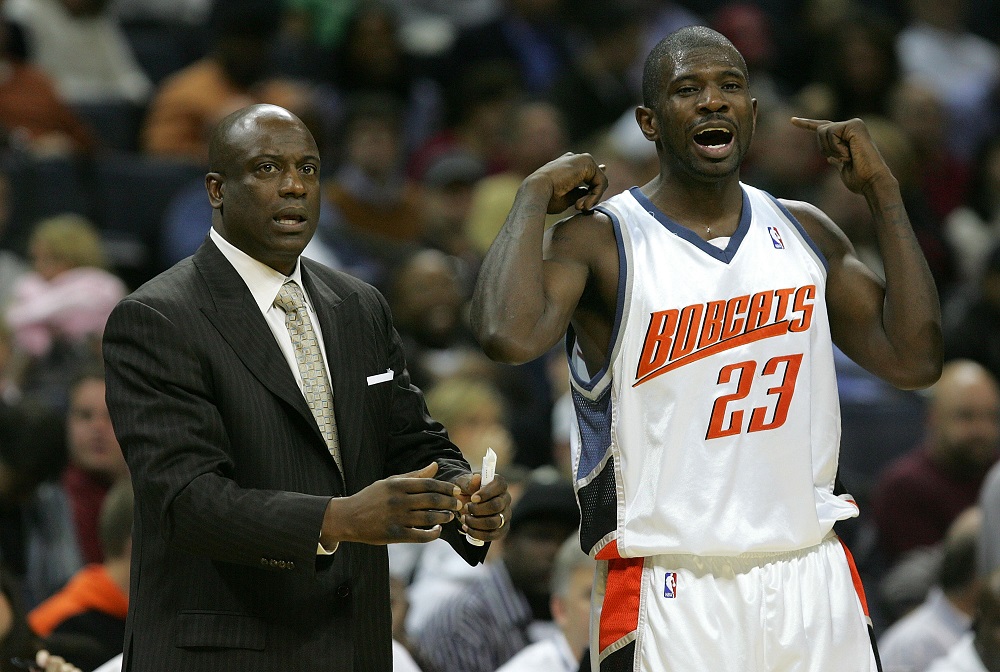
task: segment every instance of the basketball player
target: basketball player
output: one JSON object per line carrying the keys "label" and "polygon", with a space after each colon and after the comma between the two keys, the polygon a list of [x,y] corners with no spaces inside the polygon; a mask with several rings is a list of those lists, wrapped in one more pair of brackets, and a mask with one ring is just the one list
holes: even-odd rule
{"label": "basketball player", "polygon": [[[740,165],[753,136],[756,113],[743,57],[724,36],[703,27],[687,27],[660,41],[647,58],[637,123],[658,151],[659,176],[598,206],[608,182],[592,156],[565,154],[525,178],[503,229],[487,254],[476,289],[472,315],[478,338],[490,357],[515,364],[543,355],[565,335],[576,412],[573,465],[582,518],[581,543],[600,563],[592,610],[591,656],[593,671],[702,672],[858,672],[878,669],[863,593],[849,553],[832,531],[835,521],[858,515],[856,502],[835,487],[840,431],[832,343],[866,368],[902,388],[921,388],[937,380],[941,366],[940,312],[936,291],[903,207],[898,186],[860,120],[834,123],[793,118],[792,123],[817,137],[823,154],[839,169],[845,185],[868,200],[885,265],[885,283],[859,262],[848,239],[824,213],[807,203],[784,201],[740,182]],[[544,217],[573,205],[580,211],[544,234]]]}

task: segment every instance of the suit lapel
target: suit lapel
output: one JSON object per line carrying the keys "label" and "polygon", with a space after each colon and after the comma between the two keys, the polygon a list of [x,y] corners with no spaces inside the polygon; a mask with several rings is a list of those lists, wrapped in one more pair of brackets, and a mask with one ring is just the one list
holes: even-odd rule
{"label": "suit lapel", "polygon": [[195,254],[194,263],[206,280],[214,305],[202,305],[202,311],[232,348],[246,367],[271,392],[286,402],[310,423],[321,441],[322,436],[311,412],[267,323],[243,280],[225,257],[211,241],[206,241]]}
{"label": "suit lapel", "polygon": [[303,282],[312,302],[322,332],[334,397],[334,409],[340,443],[342,463],[348,471],[358,463],[361,447],[361,439],[358,428],[362,427],[362,416],[365,388],[362,383],[363,375],[357,364],[360,360],[358,351],[366,345],[358,342],[358,329],[354,326],[360,312],[358,295],[352,292],[346,296],[341,295],[303,264],[302,269]]}

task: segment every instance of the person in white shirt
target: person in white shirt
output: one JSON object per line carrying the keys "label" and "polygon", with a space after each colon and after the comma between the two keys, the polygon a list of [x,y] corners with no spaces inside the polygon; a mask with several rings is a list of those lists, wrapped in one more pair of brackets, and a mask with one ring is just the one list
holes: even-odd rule
{"label": "person in white shirt", "polygon": [[542,670],[549,672],[574,672],[578,670],[583,653],[588,648],[589,634],[590,602],[596,562],[581,550],[578,535],[572,535],[561,547],[555,561],[551,584],[552,592],[550,603],[553,618],[559,630],[550,637],[532,644],[521,651],[499,668],[496,672],[535,672]]}
{"label": "person in white shirt", "polygon": [[943,657],[938,659],[927,668],[927,672],[1000,672],[1000,572],[993,572],[985,582],[979,595],[972,631],[964,637]]}

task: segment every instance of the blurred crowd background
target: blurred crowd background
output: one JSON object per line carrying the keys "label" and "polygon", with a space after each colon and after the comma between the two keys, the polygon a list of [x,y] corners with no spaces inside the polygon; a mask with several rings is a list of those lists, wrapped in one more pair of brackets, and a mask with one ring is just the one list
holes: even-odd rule
{"label": "blurred crowd background", "polygon": [[[204,189],[209,131],[220,118],[252,102],[278,103],[299,115],[318,138],[323,162],[323,217],[306,255],[375,284],[389,299],[415,383],[475,469],[492,446],[518,500],[507,541],[496,544],[486,567],[468,568],[444,546],[391,546],[396,642],[426,672],[490,672],[527,645],[559,629],[575,650],[585,644],[587,580],[574,584],[574,570],[593,568],[561,543],[577,526],[567,442],[572,415],[563,349],[523,366],[498,365],[485,358],[470,335],[465,312],[479,265],[525,175],[566,151],[590,152],[607,166],[611,195],[655,176],[657,156],[634,122],[644,56],[661,37],[686,24],[707,24],[730,38],[748,62],[752,94],[759,100],[756,136],[741,177],[778,197],[808,200],[826,211],[850,238],[864,263],[882,272],[867,207],[821,158],[812,135],[791,126],[789,116],[865,120],[896,177],[943,303],[947,368],[940,384],[923,393],[894,390],[837,353],[843,422],[841,480],[861,506],[861,516],[840,528],[862,575],[888,670],[925,670],[913,657],[917,632],[941,632],[937,655],[969,629],[982,576],[1000,563],[1000,474],[989,473],[1000,452],[1000,7],[996,0],[687,0],[1,0],[0,5],[0,564],[0,670],[6,670],[10,656],[45,641],[88,671],[120,650],[127,596],[130,508],[126,471],[104,404],[99,338],[110,310],[123,295],[195,250],[209,231],[211,211]],[[509,619],[472,629],[480,611]]]}

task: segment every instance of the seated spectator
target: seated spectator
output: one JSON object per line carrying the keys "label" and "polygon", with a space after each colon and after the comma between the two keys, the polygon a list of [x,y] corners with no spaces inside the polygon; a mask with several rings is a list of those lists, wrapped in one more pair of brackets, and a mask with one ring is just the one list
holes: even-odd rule
{"label": "seated spectator", "polygon": [[976,600],[980,588],[976,568],[976,549],[981,530],[982,516],[978,508],[973,507],[959,516],[951,526],[942,544],[942,553],[934,585],[921,605],[888,628],[879,639],[878,646],[884,672],[923,672],[932,661],[944,655],[970,628]]}
{"label": "seated spectator", "polygon": [[86,564],[101,563],[104,559],[98,528],[100,509],[108,492],[113,484],[127,475],[127,467],[111,424],[105,400],[105,385],[103,368],[95,364],[83,372],[70,388],[70,406],[67,419],[67,439],[68,463],[57,481],[49,481],[39,486],[28,508],[27,574],[29,594],[32,607],[60,589],[73,574]]}
{"label": "seated spectator", "polygon": [[61,590],[28,612],[28,622],[35,634],[46,639],[55,633],[76,635],[93,639],[99,646],[100,654],[90,661],[74,660],[80,666],[92,669],[122,651],[125,632],[125,621],[128,609],[128,597],[132,544],[133,496],[129,478],[122,478],[108,493],[101,508],[99,523],[99,533],[104,559],[102,563],[90,564],[79,570]]}
{"label": "seated spectator", "polygon": [[116,20],[107,10],[108,0],[7,0],[4,5],[4,14],[25,29],[29,48],[30,61],[52,77],[62,98],[71,104],[126,101],[138,106],[144,105],[152,89],[152,84],[138,63],[125,36]]}
{"label": "seated spectator", "polygon": [[981,366],[966,359],[946,362],[939,381],[932,388],[926,423],[927,436],[924,443],[889,464],[877,482],[873,496],[874,519],[878,530],[879,541],[889,561],[893,562],[905,551],[921,546],[933,545],[943,538],[952,522],[963,510],[977,503],[981,486],[987,472],[1000,455],[1000,389],[995,378]]}
{"label": "seated spectator", "polygon": [[486,565],[487,571],[473,581],[465,590],[442,605],[415,635],[421,655],[439,672],[493,672],[530,643],[546,638],[555,632],[550,605],[550,582],[555,558],[562,544],[579,526],[579,515],[572,483],[560,480],[552,482],[530,482],[512,509],[509,533],[502,543],[500,559]]}
{"label": "seated spectator", "polygon": [[98,233],[88,220],[78,215],[61,215],[38,223],[29,242],[34,272],[22,278],[15,288],[13,297],[6,314],[6,321],[14,333],[17,346],[38,359],[48,354],[57,340],[74,345],[86,345],[101,334],[111,310],[128,292],[120,279],[106,270],[106,262]]}
{"label": "seated spectator", "polygon": [[52,79],[42,70],[26,62],[18,44],[22,28],[5,20],[0,20],[0,95],[0,129],[3,135],[3,144],[43,155],[87,152],[95,148],[95,140],[90,129],[81,121],[58,92]]}
{"label": "seated spectator", "polygon": [[993,573],[986,579],[978,593],[972,631],[963,636],[943,657],[937,659],[927,668],[925,672],[994,672],[1000,668],[1000,573]]}
{"label": "seated spectator", "polygon": [[589,648],[590,602],[596,566],[596,562],[581,550],[577,535],[571,535],[563,544],[555,560],[552,577],[550,606],[558,631],[548,638],[529,645],[500,667],[496,672],[575,672],[579,669],[583,652]]}
{"label": "seated spectator", "polygon": [[944,232],[949,242],[955,250],[962,279],[966,281],[975,281],[983,271],[989,254],[1000,242],[1000,134],[985,142],[975,157],[972,165],[968,196],[964,204],[950,212],[944,222]]}
{"label": "seated spectator", "polygon": [[47,672],[80,672],[79,668],[67,662],[60,656],[52,655],[45,649],[45,643],[31,632],[20,597],[20,588],[6,570],[0,567],[0,672],[24,672],[26,662],[33,662],[38,666],[31,669]]}
{"label": "seated spectator", "polygon": [[[506,171],[488,176],[478,182],[475,188],[469,218],[469,229],[470,235],[480,252],[484,255],[502,227],[523,179],[547,162],[564,153],[568,148],[568,141],[560,112],[552,104],[543,102],[526,102],[517,107],[507,130],[509,166]],[[560,215],[551,215],[549,219],[552,224],[559,219]]]}
{"label": "seated spectator", "polygon": [[251,8],[236,2],[219,1],[214,3],[210,24],[212,36],[211,49],[207,55],[163,80],[151,100],[142,131],[141,145],[145,153],[207,165],[208,139],[217,122],[233,111],[254,103],[272,103],[291,109],[304,120],[312,116],[312,103],[308,88],[290,80],[273,78],[269,70],[269,59],[273,37],[280,19],[280,3],[256,2]]}
{"label": "seated spectator", "polygon": [[957,295],[945,306],[944,339],[944,350],[946,359],[964,358],[976,361],[992,373],[994,377],[1000,379],[1000,339],[996,338],[1000,331],[1000,237],[986,254],[983,267],[978,276],[969,285],[967,295]]}

